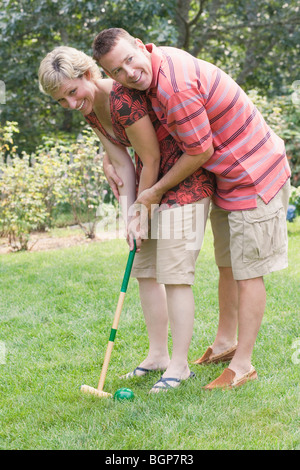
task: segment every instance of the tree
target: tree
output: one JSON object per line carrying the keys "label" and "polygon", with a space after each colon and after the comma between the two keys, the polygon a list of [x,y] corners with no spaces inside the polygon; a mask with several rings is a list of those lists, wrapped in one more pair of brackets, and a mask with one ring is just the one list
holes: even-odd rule
{"label": "tree", "polygon": [[0,66],[1,74],[0,79],[6,84],[6,103],[0,106],[0,121],[3,125],[7,121],[18,121],[21,131],[16,141],[20,149],[32,152],[39,143],[42,134],[50,134],[57,135],[58,131],[67,132],[74,137],[85,124],[81,117],[62,109],[59,105],[55,105],[50,98],[42,95],[38,88],[37,73],[40,62],[45,55],[56,46],[64,44],[83,50],[88,54],[92,53],[92,41],[96,34],[103,28],[117,25],[129,29],[132,33],[145,37],[145,32],[149,31],[152,20],[159,30],[159,16],[164,17],[167,13],[159,2],[135,1],[130,0],[122,1],[117,0],[111,1],[62,0],[58,1],[40,0],[1,0],[0,4],[1,50]]}
{"label": "tree", "polygon": [[15,141],[21,151],[33,152],[40,143],[42,135],[56,136],[66,132],[70,139],[75,137],[85,124],[81,116],[67,111],[54,104],[52,99],[41,94],[38,88],[37,73],[40,61],[55,46],[64,44],[78,48],[90,54],[93,38],[101,29],[116,26],[125,28],[133,35],[140,38],[145,42],[153,42],[159,45],[171,45],[183,48],[195,55],[215,63],[229,73],[246,89],[255,88],[266,94],[280,94],[297,79],[297,62],[299,54],[299,25],[297,0],[287,0],[284,4],[278,0],[253,0],[246,2],[239,0],[93,0],[0,0],[0,39],[1,43],[0,80],[5,83],[6,95],[5,105],[0,103],[0,123],[15,121],[19,123],[20,132]]}
{"label": "tree", "polygon": [[280,94],[287,86],[291,87],[292,83],[298,78],[300,33],[299,4],[297,0],[289,0],[284,2],[277,0],[259,0],[247,1],[237,0],[226,2],[219,0],[178,0],[174,18],[179,33],[177,46],[205,59],[212,61],[223,68],[232,75],[240,85],[247,89],[256,88],[266,94]]}

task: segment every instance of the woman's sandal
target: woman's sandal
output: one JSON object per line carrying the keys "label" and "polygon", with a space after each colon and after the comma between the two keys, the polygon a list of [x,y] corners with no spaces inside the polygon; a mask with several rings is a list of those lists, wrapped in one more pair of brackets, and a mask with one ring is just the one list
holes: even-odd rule
{"label": "woman's sandal", "polygon": [[[188,380],[190,378],[195,378],[196,374],[195,373],[191,371],[189,377],[186,379],[181,379],[169,377],[161,377],[154,385],[149,392],[150,393],[156,393],[160,391],[167,391],[171,389],[174,389],[178,387],[182,381]],[[170,382],[174,384],[172,385],[169,383],[167,382]]]}
{"label": "woman's sandal", "polygon": [[[141,377],[146,375],[152,372],[154,372],[158,371],[162,372],[162,370],[160,369],[149,369],[137,366],[133,371],[126,374],[120,377],[120,379],[129,379],[135,377]],[[142,372],[137,374],[137,371]]]}

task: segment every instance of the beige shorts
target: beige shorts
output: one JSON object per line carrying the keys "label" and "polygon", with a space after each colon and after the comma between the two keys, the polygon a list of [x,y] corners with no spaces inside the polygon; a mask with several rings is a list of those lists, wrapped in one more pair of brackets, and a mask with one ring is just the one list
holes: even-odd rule
{"label": "beige shorts", "polygon": [[238,280],[249,279],[263,276],[269,273],[286,268],[288,264],[288,258],[287,254],[288,248],[286,216],[290,191],[290,184],[289,180],[268,204],[264,203],[260,197],[257,198],[257,208],[251,210],[233,211],[226,211],[213,204],[210,216],[213,233],[216,264],[220,267],[232,267],[234,279]]}
{"label": "beige shorts", "polygon": [[204,233],[209,209],[210,198],[206,198],[196,203],[186,205],[164,210],[157,212],[151,222],[151,229],[148,239],[143,241],[140,252],[136,253],[131,275],[137,278],[155,278],[159,284],[183,284],[192,285],[194,281],[196,261],[203,242]]}

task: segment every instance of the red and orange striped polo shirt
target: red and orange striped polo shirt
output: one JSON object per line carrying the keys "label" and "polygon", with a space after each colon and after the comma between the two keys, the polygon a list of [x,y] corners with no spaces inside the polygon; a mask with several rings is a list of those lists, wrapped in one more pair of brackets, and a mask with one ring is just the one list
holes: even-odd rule
{"label": "red and orange striped polo shirt", "polygon": [[258,110],[238,84],[219,68],[205,61],[196,58],[184,51],[169,47],[158,47],[148,43],[147,48],[152,58],[153,80],[148,92],[153,108],[159,119],[176,140],[183,151],[190,155],[202,154],[211,144],[214,148],[214,154],[203,167],[216,174],[217,186],[213,201],[220,207],[227,210],[241,210],[255,208],[257,195],[261,197],[265,203],[269,202],[286,182],[290,175],[290,170],[285,151],[284,142],[271,130]]}

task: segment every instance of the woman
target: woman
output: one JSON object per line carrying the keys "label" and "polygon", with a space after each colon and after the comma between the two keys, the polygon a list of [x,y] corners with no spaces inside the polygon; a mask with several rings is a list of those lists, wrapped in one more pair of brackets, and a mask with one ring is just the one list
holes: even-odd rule
{"label": "woman", "polygon": [[[193,329],[194,313],[194,300],[191,286],[194,279],[195,264],[202,242],[193,231],[193,222],[197,214],[201,213],[205,226],[210,198],[214,189],[213,175],[204,170],[200,169],[177,186],[166,193],[162,199],[158,219],[158,232],[166,231],[166,223],[172,215],[174,220],[184,222],[178,235],[178,223],[168,224],[168,237],[159,237],[152,233],[152,237],[141,242],[142,236],[134,229],[128,228],[138,240],[138,251],[135,257],[132,275],[138,278],[141,302],[149,337],[149,351],[145,360],[135,369],[124,377],[140,376],[154,370],[166,370],[161,378],[152,388],[150,393],[177,387],[181,382],[194,374],[190,372],[187,359]],[[93,128],[103,145],[109,159],[124,183],[119,193],[127,198],[127,207],[133,206],[136,196],[136,181],[138,193],[150,187],[171,168],[182,153],[176,143],[157,119],[144,93],[125,88],[110,79],[103,79],[97,66],[93,60],[81,51],[63,46],[55,49],[45,57],[40,66],[39,73],[40,90],[50,95],[64,107],[79,111]],[[169,358],[167,343],[168,335],[168,318],[170,321],[173,344],[172,359]],[[126,147],[133,147],[135,151],[136,167],[135,171]],[[124,213],[126,222],[129,214]]]}

